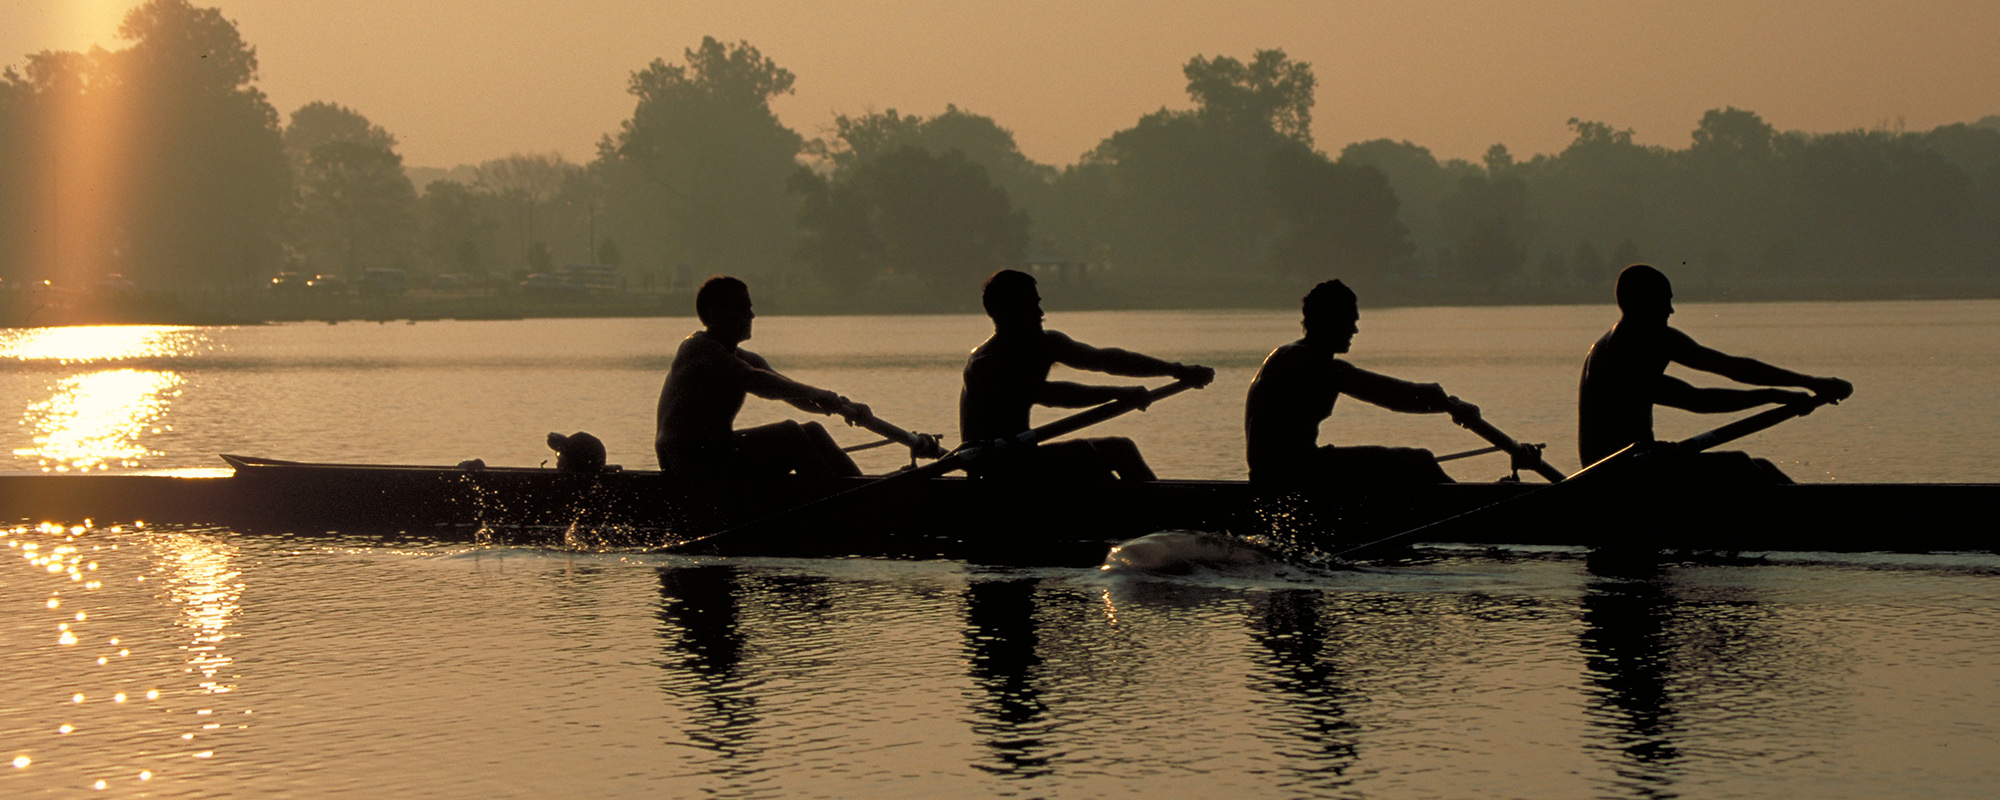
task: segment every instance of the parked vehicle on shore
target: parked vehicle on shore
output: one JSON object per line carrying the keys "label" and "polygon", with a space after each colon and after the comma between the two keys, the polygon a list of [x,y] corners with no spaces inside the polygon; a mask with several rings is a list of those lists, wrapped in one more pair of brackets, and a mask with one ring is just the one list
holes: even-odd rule
{"label": "parked vehicle on shore", "polygon": [[574,297],[581,296],[585,290],[584,286],[558,275],[546,273],[532,273],[518,285],[524,294],[545,297]]}
{"label": "parked vehicle on shore", "polygon": [[623,283],[616,267],[605,265],[572,263],[562,267],[560,271],[561,278],[579,286],[586,292],[595,293],[615,293],[623,290]]}

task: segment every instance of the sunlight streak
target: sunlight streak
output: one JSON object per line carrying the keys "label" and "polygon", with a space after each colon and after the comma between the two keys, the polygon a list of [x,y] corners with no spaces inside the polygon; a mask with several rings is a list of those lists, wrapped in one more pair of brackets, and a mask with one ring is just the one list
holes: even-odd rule
{"label": "sunlight streak", "polygon": [[174,326],[138,325],[104,325],[15,329],[0,331],[0,358],[21,361],[50,361],[66,364],[188,355],[198,347],[200,329]]}
{"label": "sunlight streak", "polygon": [[146,457],[160,454],[141,444],[140,437],[166,429],[153,425],[165,414],[172,397],[178,397],[183,378],[172,372],[123,369],[73,376],[59,381],[55,397],[29,406],[21,423],[35,429],[34,446],[14,449],[15,456],[36,458],[44,472],[108,470],[111,466],[139,467]]}
{"label": "sunlight streak", "polygon": [[240,610],[241,595],[244,587],[236,562],[237,548],[220,541],[186,533],[174,533],[161,537],[155,543],[166,563],[169,595],[182,606],[182,626],[190,630],[191,638],[182,648],[187,654],[187,665],[200,675],[201,691],[211,694],[224,694],[235,688],[234,684],[218,679],[218,674],[230,666],[234,659],[222,652],[222,643],[231,636],[226,630]]}

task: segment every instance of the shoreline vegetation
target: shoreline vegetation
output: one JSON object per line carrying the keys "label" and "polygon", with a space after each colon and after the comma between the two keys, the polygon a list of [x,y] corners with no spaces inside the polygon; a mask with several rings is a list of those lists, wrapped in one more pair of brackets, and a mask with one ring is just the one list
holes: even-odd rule
{"label": "shoreline vegetation", "polygon": [[182,0],[143,0],[126,15],[117,49],[35,52],[0,78],[0,326],[133,322],[254,323],[266,321],[688,315],[687,293],[712,273],[745,278],[767,314],[976,313],[979,283],[999,268],[1027,268],[1040,278],[1052,307],[1068,309],[1287,308],[1316,281],[1340,277],[1376,306],[1609,303],[1617,269],[1636,262],[1661,266],[1688,300],[1806,300],[2000,296],[2000,113],[1919,132],[1895,126],[1832,132],[1782,131],[1750,109],[1714,108],[1694,122],[1684,149],[1642,144],[1613,122],[1572,117],[1573,141],[1558,153],[1516,154],[1498,142],[1477,160],[1442,158],[1414,141],[1317,142],[1312,131],[1321,76],[1280,49],[1190,57],[1183,65],[1188,107],[1144,113],[1068,164],[1039,164],[1021,153],[1006,122],[949,104],[940,112],[841,112],[815,136],[787,127],[770,106],[803,79],[748,42],[704,38],[678,55],[631,66],[632,111],[582,164],[553,153],[522,153],[442,170],[403,164],[398,135],[329,97],[281,114],[258,87],[258,52],[223,11]]}
{"label": "shoreline vegetation", "polygon": [[[364,322],[693,316],[693,288],[641,293],[609,293],[556,297],[518,293],[414,290],[399,296],[325,295],[277,295],[259,292],[128,292],[112,295],[42,291],[0,291],[0,329],[96,325],[252,325],[305,322]],[[1195,278],[1162,285],[1154,282],[1100,280],[1086,284],[1045,282],[1042,289],[1049,309],[1061,311],[1136,310],[1293,310],[1312,282],[1306,279],[1206,280]],[[1829,302],[1897,300],[1959,300],[2000,298],[2000,279],[1926,280],[1856,280],[1833,282],[1735,282],[1719,285],[1694,279],[1676,287],[1681,302]],[[1391,281],[1364,286],[1364,308],[1612,304],[1610,287],[1500,287],[1489,289]],[[756,289],[760,311],[768,315],[801,316],[978,314],[977,297],[951,302],[922,291],[881,291],[860,298],[832,295],[819,288],[777,285]]]}

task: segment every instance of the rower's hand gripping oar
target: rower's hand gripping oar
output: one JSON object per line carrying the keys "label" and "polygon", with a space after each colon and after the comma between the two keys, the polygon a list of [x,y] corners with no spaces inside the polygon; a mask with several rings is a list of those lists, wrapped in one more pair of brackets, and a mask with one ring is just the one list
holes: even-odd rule
{"label": "rower's hand gripping oar", "polygon": [[1542,455],[1543,445],[1524,444],[1507,435],[1475,413],[1464,415],[1454,413],[1452,421],[1492,444],[1494,448],[1466,452],[1437,458],[1439,462],[1497,451],[1509,452],[1512,467],[1516,472],[1524,468],[1533,470],[1552,483],[1560,482],[1565,479],[1564,473],[1546,462]]}
{"label": "rower's hand gripping oar", "polygon": [[1674,442],[1650,442],[1630,445],[1560,481],[1510,498],[1333,553],[1330,559],[1343,560],[1360,553],[1454,524],[1463,524],[1469,519],[1498,507],[1564,491],[1566,487],[1593,485],[1642,465],[1662,462],[1677,456],[1692,455],[1770,428],[1785,421],[1809,414],[1821,406],[1838,403],[1840,398],[1829,395],[1818,395],[1807,400],[1768,409],[1709,431]]}
{"label": "rower's hand gripping oar", "polygon": [[930,464],[896,473],[869,483],[782,511],[734,528],[663,547],[663,551],[678,552],[699,548],[711,550],[733,541],[739,541],[805,514],[823,510],[839,503],[885,493],[890,488],[941,476],[999,452],[1050,440],[1114,418],[1202,384],[1182,380],[1148,391],[1143,401],[1121,400],[1099,405],[1004,439],[964,445]]}

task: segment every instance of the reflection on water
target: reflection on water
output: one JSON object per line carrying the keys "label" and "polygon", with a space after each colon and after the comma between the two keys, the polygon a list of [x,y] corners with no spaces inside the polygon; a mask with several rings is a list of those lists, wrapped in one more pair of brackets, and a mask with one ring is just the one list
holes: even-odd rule
{"label": "reflection on water", "polygon": [[670,644],[668,664],[678,667],[664,684],[668,692],[693,694],[701,703],[687,735],[697,747],[710,750],[723,759],[724,769],[743,769],[753,764],[751,741],[758,718],[756,694],[748,692],[739,672],[745,649],[745,636],[740,627],[738,568],[724,565],[660,571],[662,637]]}
{"label": "reflection on water", "polygon": [[974,762],[974,767],[1007,777],[1027,780],[1052,773],[1051,759],[1055,757],[1047,706],[1042,698],[1039,672],[1043,662],[1037,651],[1040,643],[1035,611],[1039,578],[1027,577],[969,582],[964,595],[966,626],[964,634],[971,676],[984,695],[974,703],[975,719],[971,727],[991,752],[992,764]]}
{"label": "reflection on water", "polygon": [[222,736],[246,730],[248,709],[226,710],[215,701],[237,687],[232,658],[221,651],[240,606],[241,591],[235,547],[213,533],[157,532],[136,528],[46,524],[0,529],[7,555],[18,554],[28,573],[0,572],[0,583],[13,599],[36,598],[36,614],[16,614],[1,639],[12,645],[4,651],[8,708],[0,717],[0,740],[11,750],[17,780],[34,780],[48,787],[103,790],[200,786],[204,766],[214,764]]}
{"label": "reflection on water", "polygon": [[33,446],[13,450],[16,456],[35,458],[43,472],[106,470],[113,466],[140,467],[146,457],[159,454],[140,443],[143,436],[160,434],[171,427],[160,423],[172,399],[178,396],[183,379],[176,373],[123,369],[73,376],[60,381],[52,398],[28,406],[21,424],[34,429]]}
{"label": "reflection on water", "polygon": [[24,362],[87,363],[189,355],[204,346],[205,334],[198,327],[142,326],[90,326],[12,329],[0,329],[0,358]]}
{"label": "reflection on water", "polygon": [[1643,797],[1672,797],[1677,763],[1682,757],[1677,741],[1681,725],[1668,689],[1678,654],[1669,633],[1674,607],[1663,585],[1664,573],[1657,565],[1644,563],[1617,564],[1614,559],[1594,559],[1592,589],[1581,601],[1585,628],[1580,642],[1596,697],[1589,711],[1593,722],[1603,729],[1608,748],[1618,756],[1613,768],[1623,783],[1635,787]]}
{"label": "reflection on water", "polygon": [[1258,677],[1259,690],[1268,693],[1279,707],[1275,716],[1288,724],[1279,727],[1281,737],[1290,740],[1278,745],[1295,756],[1286,760],[1286,770],[1292,775],[1288,785],[1320,795],[1349,788],[1353,781],[1347,774],[1357,761],[1358,725],[1348,717],[1347,705],[1366,701],[1355,696],[1345,682],[1329,627],[1341,624],[1341,620],[1331,618],[1322,592],[1297,589],[1278,589],[1262,599],[1252,621],[1254,638],[1267,650],[1265,674]]}
{"label": "reflection on water", "polygon": [[[33,444],[11,449],[16,458],[34,459],[41,472],[95,471],[143,466],[145,459],[162,454],[141,444],[141,438],[172,429],[166,420],[172,399],[178,397],[185,380],[176,371],[123,368],[75,374],[58,380],[48,398],[26,404],[21,421]],[[0,330],[0,361],[26,365],[56,366],[184,357],[211,346],[205,329],[164,326],[85,326]]]}
{"label": "reflection on water", "polygon": [[2000,562],[1993,558],[1624,566],[1585,562],[1579,554],[1452,556],[1299,580],[1228,574],[1195,579],[1115,578],[1089,570],[988,570],[947,563],[719,559],[482,548],[467,551],[203,530],[119,530],[49,525],[1,530],[0,586],[14,611],[0,620],[0,758],[0,796],[106,788],[149,795],[548,796],[1198,796],[1869,797],[1978,796],[2000,777],[2000,697],[1991,692],[2000,650]]}
{"label": "reflection on water", "polygon": [[225,541],[212,536],[177,532],[162,535],[151,542],[167,570],[166,578],[169,595],[181,608],[180,624],[186,629],[187,642],[182,648],[187,655],[186,664],[199,678],[198,687],[204,694],[225,694],[235,688],[232,675],[224,674],[233,659],[221,650],[233,618],[241,610],[240,601],[243,586],[236,565],[236,548]]}

